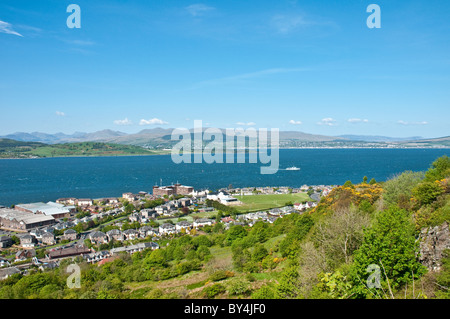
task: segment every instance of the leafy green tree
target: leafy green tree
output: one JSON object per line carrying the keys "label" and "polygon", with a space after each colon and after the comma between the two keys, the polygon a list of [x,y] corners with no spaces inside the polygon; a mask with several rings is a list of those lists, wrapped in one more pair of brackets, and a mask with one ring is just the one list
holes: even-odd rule
{"label": "leafy green tree", "polygon": [[226,237],[225,241],[227,245],[231,245],[231,243],[237,239],[240,239],[246,236],[247,235],[247,231],[245,229],[242,225],[233,225],[226,233]]}
{"label": "leafy green tree", "polygon": [[154,267],[162,267],[166,266],[166,257],[164,249],[156,249],[146,256],[143,262],[144,266],[148,269]]}
{"label": "leafy green tree", "polygon": [[377,183],[375,179],[373,177],[369,182],[370,185],[373,185]]}
{"label": "leafy green tree", "polygon": [[261,261],[268,255],[268,251],[267,250],[263,245],[259,244],[254,248],[254,250],[252,254],[252,259],[257,262]]}
{"label": "leafy green tree", "polygon": [[366,184],[367,184],[368,177],[366,176],[364,176],[363,179],[363,183]]}
{"label": "leafy green tree", "polygon": [[445,178],[450,176],[450,158],[446,155],[444,155],[433,162],[431,166],[425,175],[426,180],[429,181],[441,180]]}
{"label": "leafy green tree", "polygon": [[342,185],[345,187],[347,187],[354,188],[354,187],[353,183],[349,180],[348,180]]}
{"label": "leafy green tree", "polygon": [[425,205],[430,204],[436,200],[438,196],[442,194],[444,190],[437,181],[431,182],[426,181],[419,184],[412,190],[412,193],[417,200],[418,200],[420,205]]}
{"label": "leafy green tree", "polygon": [[[423,179],[424,175],[422,172],[418,172],[406,171],[385,182],[383,189],[383,200],[386,206],[397,205],[401,203],[409,203],[412,195],[412,191]],[[399,205],[403,208],[409,208],[405,205]]]}
{"label": "leafy green tree", "polygon": [[382,286],[387,289],[391,289],[394,291],[402,285],[411,281],[413,277],[416,279],[425,272],[425,268],[416,260],[416,254],[418,250],[418,243],[415,238],[414,233],[414,226],[411,221],[409,213],[396,207],[392,207],[382,212],[377,216],[375,224],[370,228],[365,231],[363,242],[358,250],[354,254],[354,264],[351,272],[353,284],[356,288],[355,295],[362,297],[374,292],[365,287],[366,280],[368,276],[367,268],[371,265],[377,265],[381,271]]}
{"label": "leafy green tree", "polygon": [[249,236],[255,236],[258,242],[265,242],[270,236],[270,229],[268,224],[262,221],[257,221],[253,226],[250,232],[249,231]]}
{"label": "leafy green tree", "polygon": [[200,235],[200,236],[195,237],[192,241],[193,244],[198,247],[201,246],[211,247],[213,243],[211,241],[208,237],[209,236],[204,235]]}
{"label": "leafy green tree", "polygon": [[278,284],[276,288],[277,295],[284,299],[289,298],[295,298],[299,293],[297,285],[299,276],[299,274],[296,266],[290,266],[282,272],[281,277]]}
{"label": "leafy green tree", "polygon": [[130,203],[126,205],[125,208],[125,212],[126,214],[130,214],[136,209],[134,205]]}

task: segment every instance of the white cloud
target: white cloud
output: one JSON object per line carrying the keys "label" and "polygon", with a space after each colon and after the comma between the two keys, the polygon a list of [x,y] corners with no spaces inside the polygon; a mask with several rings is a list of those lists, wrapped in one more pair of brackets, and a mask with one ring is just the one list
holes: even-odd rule
{"label": "white cloud", "polygon": [[126,118],[122,120],[116,120],[115,119],[114,124],[119,125],[124,125],[122,126],[129,125],[133,124],[132,121],[127,118]]}
{"label": "white cloud", "polygon": [[292,31],[301,26],[302,26],[310,24],[305,20],[303,16],[297,15],[285,16],[287,15],[275,15],[271,20],[271,25],[280,33],[288,33]]}
{"label": "white cloud", "polygon": [[320,125],[335,126],[336,124],[336,120],[332,118],[324,118],[316,124]]}
{"label": "white cloud", "polygon": [[157,124],[162,125],[168,124],[168,122],[162,120],[157,118],[154,118],[149,120],[141,119],[139,125],[159,125]]}
{"label": "white cloud", "polygon": [[57,116],[65,117],[63,116],[67,115],[65,113],[60,111],[57,111],[55,112]]}
{"label": "white cloud", "polygon": [[417,122],[409,122],[401,120],[400,120],[396,123],[403,125],[425,125],[429,124],[429,123],[425,121]]}
{"label": "white cloud", "polygon": [[245,126],[253,126],[257,124],[254,122],[246,122],[248,123],[242,122],[237,122],[236,125]]}
{"label": "white cloud", "polygon": [[367,119],[351,118],[347,120],[348,122],[353,123],[367,123],[369,122],[368,119]]}
{"label": "white cloud", "polygon": [[195,17],[204,15],[204,14],[213,10],[216,8],[202,4],[193,4],[191,5],[190,5],[185,8],[189,14],[190,14]]}
{"label": "white cloud", "polygon": [[13,30],[13,29],[11,24],[0,20],[0,33],[3,33],[15,35],[22,37],[24,36]]}
{"label": "white cloud", "polygon": [[310,70],[306,68],[272,68],[270,69],[266,69],[254,72],[238,74],[238,75],[231,76],[213,79],[203,81],[195,83],[192,88],[200,88],[206,86],[217,85],[221,85],[249,79],[253,79],[271,75],[283,74],[285,73],[302,72]]}
{"label": "white cloud", "polygon": [[290,120],[289,123],[295,125],[300,125],[303,123],[300,121]]}

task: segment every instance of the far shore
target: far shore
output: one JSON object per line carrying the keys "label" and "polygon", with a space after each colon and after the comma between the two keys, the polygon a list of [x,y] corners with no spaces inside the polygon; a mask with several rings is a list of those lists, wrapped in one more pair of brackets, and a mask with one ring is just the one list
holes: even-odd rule
{"label": "far shore", "polygon": [[[66,155],[62,156],[42,157],[30,157],[26,158],[22,157],[16,157],[4,158],[0,157],[0,160],[23,159],[28,159],[26,160],[35,159],[62,158],[74,158],[97,157],[129,157],[150,156],[169,155],[172,153],[167,150],[159,153],[151,154],[123,154],[119,155],[115,154],[107,155]],[[342,150],[349,149],[368,149],[399,150],[397,149],[404,150],[429,149],[450,149],[450,147],[425,147],[420,147],[282,147],[278,148],[279,150],[294,149],[338,149]],[[187,154],[198,154],[198,152],[187,152]],[[221,154],[228,154],[226,151]]]}

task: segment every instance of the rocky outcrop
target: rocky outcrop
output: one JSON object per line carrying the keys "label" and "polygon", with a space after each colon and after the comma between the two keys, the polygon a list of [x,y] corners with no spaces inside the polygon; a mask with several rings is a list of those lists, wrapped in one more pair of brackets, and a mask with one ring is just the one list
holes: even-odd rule
{"label": "rocky outcrop", "polygon": [[431,271],[439,271],[442,265],[441,260],[442,259],[444,250],[450,249],[450,233],[449,224],[446,222],[441,225],[433,227],[426,228],[421,231],[420,238],[419,261],[424,265]]}

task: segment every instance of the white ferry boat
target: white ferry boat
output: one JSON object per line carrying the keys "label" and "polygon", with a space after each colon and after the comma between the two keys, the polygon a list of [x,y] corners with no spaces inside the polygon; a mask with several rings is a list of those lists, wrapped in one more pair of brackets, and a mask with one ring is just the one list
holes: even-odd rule
{"label": "white ferry boat", "polygon": [[286,170],[289,170],[296,171],[300,170],[300,168],[293,166],[291,167],[286,168]]}

